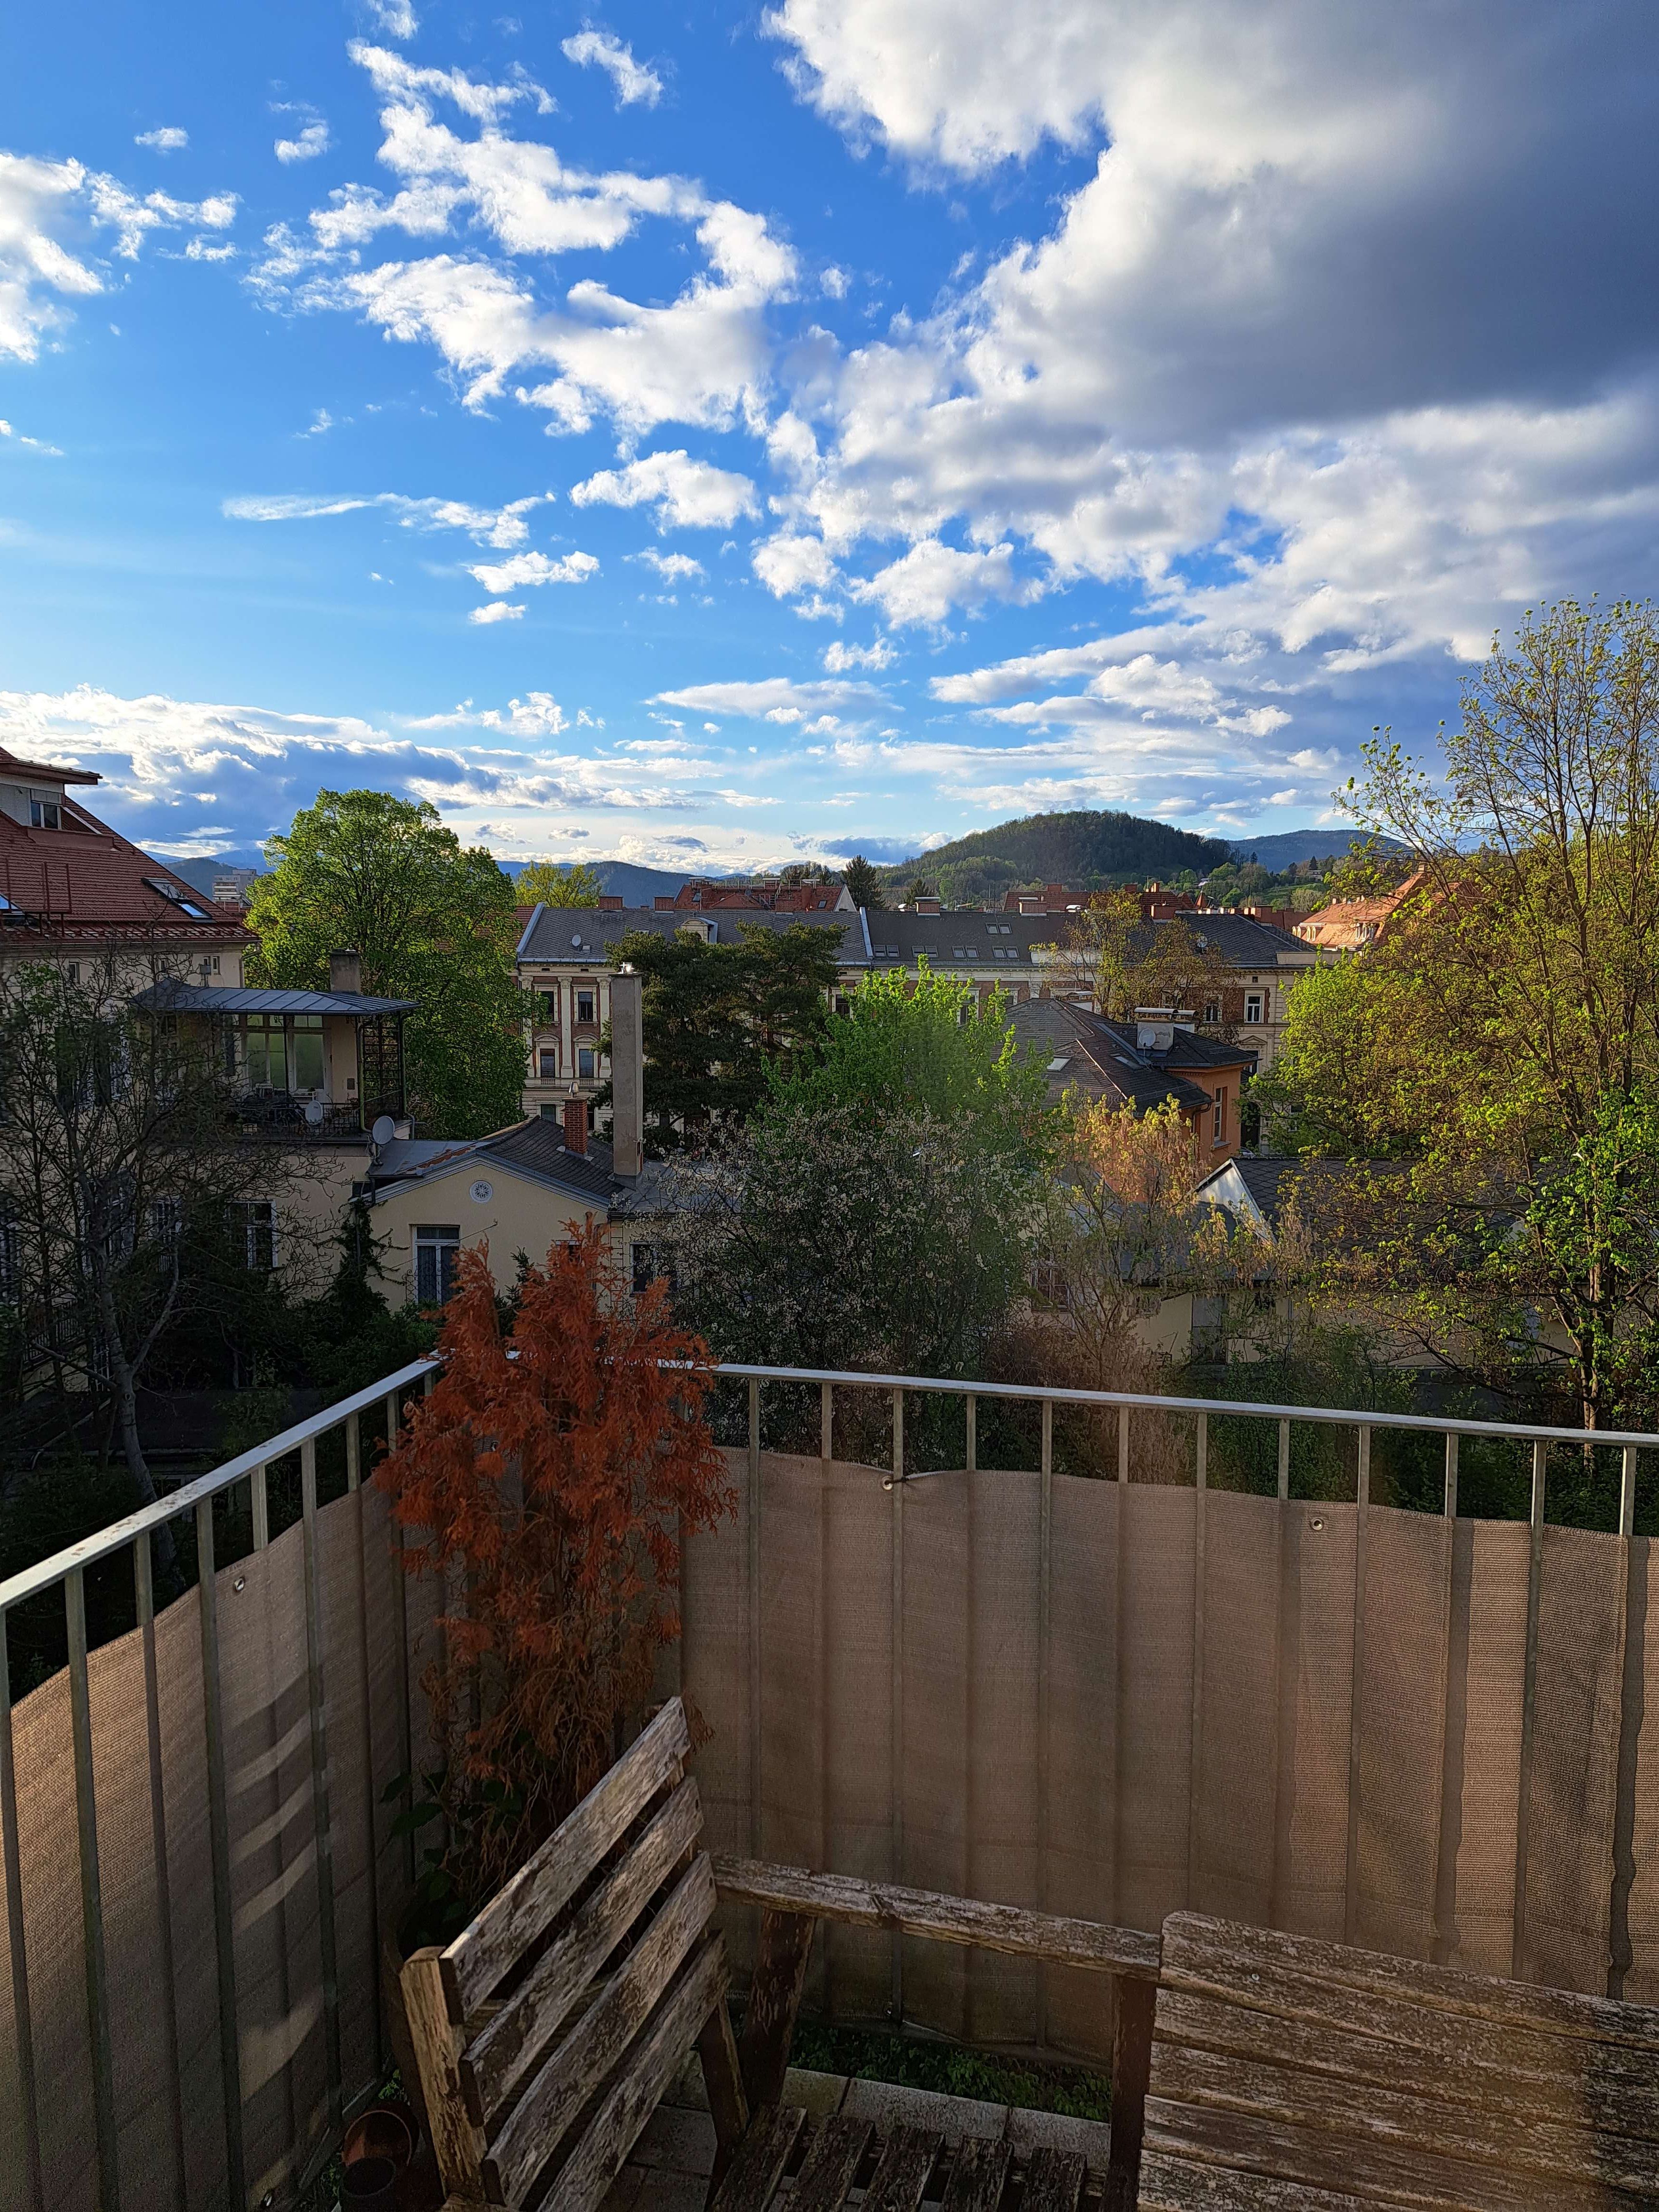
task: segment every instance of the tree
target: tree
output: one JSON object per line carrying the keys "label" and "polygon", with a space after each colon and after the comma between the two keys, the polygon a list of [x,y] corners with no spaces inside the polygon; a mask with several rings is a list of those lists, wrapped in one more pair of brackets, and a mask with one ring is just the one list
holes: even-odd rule
{"label": "tree", "polygon": [[776,1067],[772,1085],[775,1111],[848,1111],[872,1126],[922,1110],[946,1125],[960,1126],[976,1144],[1009,1153],[1040,1150],[1048,1091],[1042,1067],[1018,1052],[1010,1024],[1008,999],[1000,989],[981,1001],[969,983],[933,975],[923,961],[913,982],[898,971],[872,973],[852,993],[846,1014],[828,1023],[817,1056],[801,1056],[793,1068]]}
{"label": "tree", "polygon": [[360,951],[366,993],[417,1002],[408,1028],[408,1073],[413,1110],[428,1133],[449,1137],[483,1135],[519,1118],[525,1066],[524,1026],[528,1001],[515,982],[511,962],[518,934],[514,884],[484,848],[463,848],[432,805],[361,789],[343,793],[325,791],[264,848],[274,872],[258,880],[247,918],[260,943],[246,964],[250,981],[289,988],[326,988],[330,952],[347,947]]}
{"label": "tree", "polygon": [[1201,1019],[1206,1004],[1221,1002],[1223,991],[1233,980],[1233,972],[1218,947],[1205,933],[1202,915],[1171,916],[1153,921],[1141,918],[1139,891],[1130,887],[1096,894],[1065,929],[1057,968],[1061,989],[1090,998],[1101,1013],[1111,1020],[1131,1020],[1141,1006],[1189,1010]]}
{"label": "tree", "polygon": [[692,931],[630,932],[612,949],[612,962],[641,974],[647,1138],[653,1151],[671,1151],[745,1118],[767,1095],[772,1071],[787,1072],[814,1056],[828,1024],[828,999],[838,979],[839,933],[799,923],[781,931],[740,923],[738,945],[711,945]]}
{"label": "tree", "polygon": [[678,1307],[722,1357],[750,1361],[885,1372],[970,1376],[982,1372],[985,1347],[1021,1291],[1041,1219],[1040,1187],[1023,1158],[983,1146],[969,1126],[915,1106],[875,1122],[862,1105],[812,1103],[799,1097],[763,1115],[706,1155],[678,1162],[661,1188],[657,1235],[675,1256]]}
{"label": "tree", "polygon": [[924,878],[919,876],[912,878],[906,890],[904,896],[905,902],[913,907],[921,899],[937,896],[937,893],[933,886]]}
{"label": "tree", "polygon": [[586,863],[531,862],[520,871],[514,887],[517,902],[521,905],[538,902],[551,908],[595,908],[604,889],[597,870]]}
{"label": "tree", "polygon": [[884,907],[884,900],[882,884],[874,867],[863,855],[856,855],[843,870],[842,879],[858,908],[877,911]]}
{"label": "tree", "polygon": [[[63,1432],[74,1436],[89,1417],[116,1441],[140,1498],[154,1503],[155,1490],[140,1435],[138,1394],[165,1340],[234,1305],[249,1274],[274,1264],[284,1203],[303,1171],[295,1156],[237,1132],[228,1079],[204,1036],[138,1004],[129,957],[81,964],[77,982],[56,962],[0,969],[0,1299],[15,1316],[20,1386],[43,1383],[53,1391]],[[180,963],[146,961],[145,987],[186,979]]]}
{"label": "tree", "polygon": [[422,1680],[444,1755],[430,1803],[447,1821],[447,1847],[431,1851],[422,1899],[434,1923],[420,1932],[446,1942],[538,1845],[611,1763],[617,1727],[647,1701],[659,1649],[678,1638],[681,1531],[710,1528],[735,1502],[703,1410],[711,1379],[706,1347],[670,1318],[661,1283],[630,1297],[617,1273],[605,1224],[594,1222],[523,1273],[510,1328],[503,1328],[485,1249],[464,1250],[441,1342],[445,1364],[375,1478],[391,1495],[409,1569],[465,1596],[441,1618],[442,1647]]}
{"label": "tree", "polygon": [[1382,732],[1366,747],[1368,777],[1348,798],[1362,824],[1409,848],[1419,878],[1378,944],[1333,974],[1305,979],[1292,998],[1285,1049],[1263,1098],[1294,1141],[1343,1150],[1361,1164],[1342,1180],[1329,1234],[1334,1282],[1362,1295],[1449,1364],[1520,1394],[1565,1386],[1588,1426],[1637,1416],[1655,1403],[1650,1354],[1659,1319],[1650,1212],[1659,1079],[1659,622],[1646,604],[1584,608],[1568,601],[1528,617],[1509,649],[1498,642],[1463,697],[1461,726],[1442,738],[1442,777],[1433,777]]}

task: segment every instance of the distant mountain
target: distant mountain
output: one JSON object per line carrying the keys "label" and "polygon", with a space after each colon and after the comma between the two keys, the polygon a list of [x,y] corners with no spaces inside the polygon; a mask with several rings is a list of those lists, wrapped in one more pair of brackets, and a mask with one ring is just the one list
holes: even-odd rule
{"label": "distant mountain", "polygon": [[[629,907],[650,907],[657,896],[675,896],[688,878],[687,873],[675,873],[615,860],[597,860],[591,864],[605,895],[620,896]],[[502,862],[507,873],[515,878],[528,862]]]}
{"label": "distant mountain", "polygon": [[215,877],[233,868],[265,869],[266,864],[258,849],[228,851],[211,857],[167,860],[167,868],[197,890],[210,897]]}
{"label": "distant mountain", "polygon": [[1222,840],[1200,836],[1163,823],[1112,810],[1036,814],[962,837],[882,871],[891,882],[914,873],[976,869],[1006,876],[1010,882],[1085,882],[1093,878],[1167,876],[1188,868],[1202,874],[1231,857],[1228,845]]}
{"label": "distant mountain", "polygon": [[[1340,829],[1310,829],[1288,831],[1230,841],[1231,857],[1238,863],[1254,860],[1275,873],[1304,861],[1344,856],[1351,847],[1365,842],[1365,832]],[[1390,839],[1377,840],[1382,850],[1403,852],[1408,848]]]}

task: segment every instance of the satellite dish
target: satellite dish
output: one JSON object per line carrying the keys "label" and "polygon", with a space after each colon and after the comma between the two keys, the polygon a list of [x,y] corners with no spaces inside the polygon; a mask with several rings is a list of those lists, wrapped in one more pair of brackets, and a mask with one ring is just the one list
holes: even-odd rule
{"label": "satellite dish", "polygon": [[319,1099],[313,1098],[306,1102],[302,1111],[307,1123],[313,1127],[320,1125],[325,1116],[325,1103]]}
{"label": "satellite dish", "polygon": [[392,1141],[396,1134],[396,1126],[392,1117],[383,1113],[375,1119],[371,1129],[372,1142],[378,1147],[381,1147]]}

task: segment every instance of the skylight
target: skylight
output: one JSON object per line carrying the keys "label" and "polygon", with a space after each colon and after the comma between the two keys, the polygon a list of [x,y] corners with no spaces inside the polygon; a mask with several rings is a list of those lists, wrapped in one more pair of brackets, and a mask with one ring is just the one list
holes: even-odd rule
{"label": "skylight", "polygon": [[212,918],[206,909],[186,895],[179,886],[163,878],[144,878],[145,885],[166,900],[190,919],[207,921]]}

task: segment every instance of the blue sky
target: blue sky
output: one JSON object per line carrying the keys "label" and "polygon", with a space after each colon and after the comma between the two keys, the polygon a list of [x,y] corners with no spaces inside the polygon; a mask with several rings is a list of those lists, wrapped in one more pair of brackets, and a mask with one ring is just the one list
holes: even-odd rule
{"label": "blue sky", "polygon": [[1649,592],[1659,504],[1654,27],[1638,0],[1374,8],[1326,0],[784,0],[775,10],[295,0],[288,5],[9,10],[0,50],[0,744],[98,768],[106,814],[158,851],[183,855],[252,846],[323,787],[368,783],[426,798],[504,858],[612,856],[692,870],[916,849],[1017,812],[1103,804],[1235,835],[1324,820],[1373,723],[1425,744],[1498,625],[1551,595]]}

